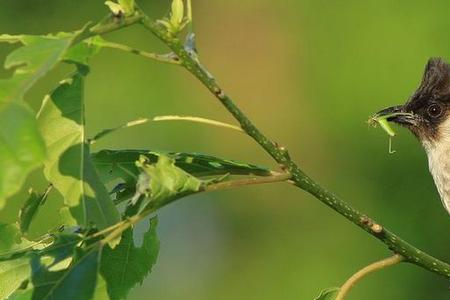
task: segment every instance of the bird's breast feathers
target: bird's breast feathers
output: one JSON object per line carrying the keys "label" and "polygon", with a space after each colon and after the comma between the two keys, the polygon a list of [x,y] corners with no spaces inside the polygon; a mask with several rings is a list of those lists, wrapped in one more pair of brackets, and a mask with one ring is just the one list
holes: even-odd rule
{"label": "bird's breast feathers", "polygon": [[450,214],[450,119],[441,124],[438,134],[438,140],[432,141],[422,141],[428,157],[429,169],[433,177],[437,189],[440,195],[443,205]]}

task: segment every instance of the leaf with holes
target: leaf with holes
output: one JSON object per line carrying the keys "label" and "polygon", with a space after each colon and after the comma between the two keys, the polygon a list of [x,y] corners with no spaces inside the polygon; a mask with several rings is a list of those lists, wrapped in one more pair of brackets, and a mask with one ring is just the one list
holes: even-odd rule
{"label": "leaf with holes", "polygon": [[110,182],[119,178],[127,182],[135,182],[140,172],[137,167],[136,163],[141,155],[146,157],[149,161],[155,163],[158,159],[160,154],[168,156],[175,161],[176,166],[196,177],[220,175],[228,174],[235,175],[252,175],[266,176],[270,175],[270,170],[265,168],[253,165],[197,153],[166,152],[160,151],[138,150],[104,150],[91,154],[93,162],[103,182]]}
{"label": "leaf with holes", "polygon": [[136,247],[133,238],[133,233],[131,229],[124,232],[120,244],[113,249],[107,247],[103,248],[100,271],[107,284],[107,289],[111,300],[125,299],[129,291],[136,285],[142,282],[145,277],[150,273],[152,268],[156,261],[159,250],[159,242],[156,231],[157,225],[157,218],[150,219],[150,229],[144,235],[142,247]]}
{"label": "leaf with holes", "polygon": [[203,181],[191,175],[175,165],[175,160],[163,154],[158,154],[158,159],[156,163],[151,163],[146,156],[141,156],[136,164],[141,171],[136,186],[136,194],[132,200],[133,205],[137,203],[141,196],[145,196],[144,200],[140,205],[140,211],[145,210],[150,202],[155,209],[160,205],[200,191]]}

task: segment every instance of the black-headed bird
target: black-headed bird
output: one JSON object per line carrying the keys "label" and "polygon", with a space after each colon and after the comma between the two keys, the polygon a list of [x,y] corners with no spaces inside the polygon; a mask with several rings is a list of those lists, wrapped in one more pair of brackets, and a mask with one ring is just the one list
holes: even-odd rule
{"label": "black-headed bird", "polygon": [[426,65],[421,84],[408,101],[404,104],[387,108],[377,113],[376,118],[385,117],[387,121],[396,123],[409,129],[421,142],[428,156],[429,168],[443,204],[447,211],[450,213],[450,67],[446,62],[439,58],[431,58]]}

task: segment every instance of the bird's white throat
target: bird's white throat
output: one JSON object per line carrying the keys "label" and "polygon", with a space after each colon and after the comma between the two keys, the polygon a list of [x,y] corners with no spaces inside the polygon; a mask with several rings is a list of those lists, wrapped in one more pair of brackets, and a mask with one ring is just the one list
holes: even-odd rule
{"label": "bird's white throat", "polygon": [[443,204],[450,215],[450,119],[445,121],[439,126],[438,133],[438,141],[426,141],[422,140],[422,143],[427,153],[429,165],[429,169],[433,177],[437,189],[440,195]]}

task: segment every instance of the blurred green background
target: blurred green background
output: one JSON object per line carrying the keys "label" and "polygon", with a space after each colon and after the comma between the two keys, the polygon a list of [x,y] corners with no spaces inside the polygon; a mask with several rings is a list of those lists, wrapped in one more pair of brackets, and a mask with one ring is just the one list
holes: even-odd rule
{"label": "blurred green background", "polygon": [[[417,246],[446,261],[450,261],[450,218],[443,208],[428,171],[426,157],[419,143],[406,130],[398,129],[398,137],[394,139],[395,154],[388,154],[388,139],[381,130],[368,128],[366,121],[372,113],[386,106],[404,102],[417,86],[427,59],[433,55],[450,59],[450,1],[345,1],[193,0],[195,27],[201,59],[252,120],[269,136],[289,148],[291,155],[307,173],[350,203]],[[312,299],[324,288],[339,285],[358,269],[389,254],[385,246],[304,192],[284,183],[205,194],[184,199],[160,211],[160,257],[151,275],[131,294],[130,299],[197,299]],[[232,118],[206,90],[184,70],[113,50],[105,50],[93,60],[87,86],[87,126],[90,134],[136,118],[166,114],[189,114],[233,122]],[[138,148],[201,152],[276,167],[270,159],[254,142],[242,135],[225,129],[182,123],[159,123],[123,130],[96,144],[95,150],[106,148]],[[78,29],[91,20],[98,20],[107,12],[102,0],[1,0],[0,5],[0,33],[27,33],[40,34]],[[412,265],[404,264],[372,275],[361,282],[350,294],[348,300],[365,299],[450,299],[449,281]],[[142,28],[134,27],[106,36],[109,40],[121,42],[151,51],[165,51],[164,47]],[[55,70],[28,95],[29,102],[37,110],[43,95],[71,69],[63,65]],[[170,1],[142,0],[140,4],[151,16],[160,17],[167,11]],[[0,221],[13,221],[24,197],[21,193],[0,216]],[[0,55],[1,61],[15,46],[1,45]],[[44,185],[35,173],[28,184]],[[8,76],[8,71],[1,71],[0,76]],[[47,209],[53,211],[50,200]]]}

